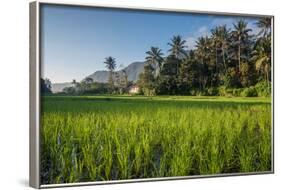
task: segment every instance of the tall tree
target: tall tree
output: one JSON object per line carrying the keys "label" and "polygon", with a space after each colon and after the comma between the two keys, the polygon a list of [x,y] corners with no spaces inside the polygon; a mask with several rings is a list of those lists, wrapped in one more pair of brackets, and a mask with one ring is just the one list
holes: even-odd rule
{"label": "tall tree", "polygon": [[208,83],[208,81],[211,81],[213,76],[213,67],[210,54],[211,54],[211,41],[207,36],[205,37],[199,37],[196,43],[197,50],[196,51],[196,57],[198,58],[200,65],[201,63],[201,67],[200,71],[201,73],[200,77],[201,89],[204,89]]}
{"label": "tall tree", "polygon": [[216,59],[216,66],[218,66],[218,57],[221,56],[222,58],[224,74],[226,73],[227,68],[226,61],[226,57],[228,53],[227,52],[229,44],[230,34],[229,29],[227,29],[226,25],[222,25],[222,26],[215,27],[215,28],[211,30],[213,42],[215,47]]}
{"label": "tall tree", "polygon": [[158,92],[161,94],[168,94],[173,95],[179,92],[178,87],[179,86],[178,82],[179,77],[178,73],[179,67],[178,69],[178,64],[184,60],[182,60],[176,59],[174,55],[169,55],[165,60],[162,67],[159,77],[157,78],[157,82],[158,86],[157,91]]}
{"label": "tall tree", "polygon": [[260,30],[258,34],[257,35],[257,36],[261,36],[264,37],[270,35],[271,35],[271,18],[267,17],[262,17],[264,18],[260,18],[258,22],[256,24]]}
{"label": "tall tree", "polygon": [[218,56],[219,54],[218,52],[220,48],[221,44],[220,29],[217,25],[215,28],[211,30],[212,37],[211,35],[212,40],[212,44],[215,50],[215,64],[216,72],[218,72],[218,58],[219,60]]}
{"label": "tall tree", "polygon": [[264,78],[267,82],[269,86],[270,79],[271,61],[271,40],[269,37],[265,37],[261,39],[257,41],[257,42],[252,53],[252,59],[255,63],[256,71],[257,69],[258,73],[264,75]]}
{"label": "tall tree", "polygon": [[[181,36],[179,35],[175,36],[173,36],[173,37],[169,43],[168,44],[171,48],[167,51],[171,52],[171,56],[172,54],[176,59],[180,60],[185,57],[187,56],[186,51],[187,45],[184,44],[186,44],[186,40],[183,40]],[[178,75],[179,64],[177,61],[177,73]]]}
{"label": "tall tree", "polygon": [[151,49],[145,53],[147,54],[146,58],[145,58],[148,63],[153,65],[155,69],[155,74],[157,77],[159,73],[162,65],[163,59],[163,53],[161,52],[162,50],[157,47],[151,47]]}
{"label": "tall tree", "polygon": [[186,52],[185,48],[187,48],[186,44],[185,46],[186,40],[183,40],[181,36],[179,35],[176,36],[173,36],[173,37],[169,43],[168,44],[171,48],[167,51],[171,52],[171,55],[173,55],[178,59],[182,58],[180,57],[182,56],[186,56]]}
{"label": "tall tree", "polygon": [[144,69],[143,73],[140,74],[138,83],[141,89],[141,91],[145,94],[143,95],[150,96],[155,95],[155,78],[153,73],[154,71],[154,69],[150,63],[145,63],[144,68]]}
{"label": "tall tree", "polygon": [[76,81],[74,78],[71,83],[75,86],[77,82]]}
{"label": "tall tree", "polygon": [[51,88],[52,84],[51,86],[51,82],[48,78],[44,79],[41,78],[41,82],[40,80],[41,84],[40,83],[41,87],[41,91],[43,94],[47,94],[52,93]]}
{"label": "tall tree", "polygon": [[124,84],[125,88],[127,88],[128,84],[128,75],[125,69],[121,69],[123,70],[120,72],[122,72]]}
{"label": "tall tree", "polygon": [[114,71],[116,67],[116,63],[115,58],[114,58],[110,56],[108,57],[106,57],[104,62],[106,66],[106,67],[109,71],[109,75],[108,82],[111,88],[111,90],[113,89],[114,85],[113,74],[114,76]]}
{"label": "tall tree", "polygon": [[185,59],[181,65],[179,72],[179,78],[178,83],[179,93],[182,95],[188,95],[192,89],[198,89],[199,87],[198,78],[199,80],[200,75],[200,71],[198,66],[200,66],[195,56],[195,52],[192,50],[190,50],[190,51]]}
{"label": "tall tree", "polygon": [[234,28],[234,32],[233,30],[232,35],[234,41],[233,42],[235,47],[237,47],[237,51],[238,69],[239,73],[241,69],[241,60],[242,48],[245,48],[245,45],[246,47],[249,40],[250,36],[249,32],[253,31],[247,27],[247,23],[245,20],[241,19],[236,23],[233,24]]}

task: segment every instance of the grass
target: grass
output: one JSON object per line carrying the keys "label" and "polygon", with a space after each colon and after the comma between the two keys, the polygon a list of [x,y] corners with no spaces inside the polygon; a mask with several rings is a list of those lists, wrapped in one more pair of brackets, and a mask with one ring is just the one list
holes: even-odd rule
{"label": "grass", "polygon": [[45,184],[111,180],[195,175],[267,171],[271,171],[271,108],[270,99],[264,98],[235,98],[166,96],[160,97],[97,96],[68,97],[62,96],[42,97],[41,149],[41,182]]}

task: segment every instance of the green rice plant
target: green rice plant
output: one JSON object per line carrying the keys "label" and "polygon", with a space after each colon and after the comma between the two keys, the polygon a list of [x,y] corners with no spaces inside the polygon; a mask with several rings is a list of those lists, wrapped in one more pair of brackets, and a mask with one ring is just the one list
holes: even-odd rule
{"label": "green rice plant", "polygon": [[229,173],[261,171],[271,171],[271,108],[270,99],[262,98],[223,98],[211,97],[205,98],[169,96],[159,97],[148,97],[103,96],[59,97],[42,97],[42,110],[40,150],[41,160],[41,180],[43,184],[112,180],[197,175]]}

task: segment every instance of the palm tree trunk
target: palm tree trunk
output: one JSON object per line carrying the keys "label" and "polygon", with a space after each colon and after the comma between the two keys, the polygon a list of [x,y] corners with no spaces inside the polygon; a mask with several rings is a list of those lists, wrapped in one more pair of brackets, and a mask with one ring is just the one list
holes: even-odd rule
{"label": "palm tree trunk", "polygon": [[226,60],[225,59],[225,55],[224,48],[222,48],[223,59],[224,69],[224,75],[226,72],[226,62],[225,64]]}
{"label": "palm tree trunk", "polygon": [[241,52],[241,48],[239,44],[238,51],[238,69],[240,74],[240,63],[241,65],[240,61],[241,62],[240,58]]}
{"label": "palm tree trunk", "polygon": [[218,73],[218,54],[217,56],[218,53],[217,52],[218,50],[216,45],[216,73]]}
{"label": "palm tree trunk", "polygon": [[205,74],[204,71],[205,70],[204,65],[204,59],[202,58],[203,74],[202,72],[201,81],[201,90],[203,90],[204,86],[203,88],[204,84],[203,86],[204,74]]}
{"label": "palm tree trunk", "polygon": [[113,71],[110,71],[109,74],[109,81],[108,82],[110,86],[110,87],[112,91],[114,86],[113,75]]}
{"label": "palm tree trunk", "polygon": [[240,64],[241,60],[240,57],[241,59],[241,39],[240,38],[241,38],[239,35],[239,40],[238,51],[238,70],[240,74],[240,70],[241,62]]}
{"label": "palm tree trunk", "polygon": [[268,87],[270,86],[269,81],[269,69],[267,67],[266,74],[266,79]]}

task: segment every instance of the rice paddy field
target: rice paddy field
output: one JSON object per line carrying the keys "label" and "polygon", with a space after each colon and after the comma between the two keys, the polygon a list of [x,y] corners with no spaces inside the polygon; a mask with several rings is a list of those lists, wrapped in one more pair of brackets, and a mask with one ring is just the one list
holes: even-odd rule
{"label": "rice paddy field", "polygon": [[95,181],[182,176],[232,173],[271,171],[271,103],[269,98],[233,98],[211,97],[167,97],[96,96],[44,96],[42,100],[40,156],[41,164],[41,184],[50,184]]}

